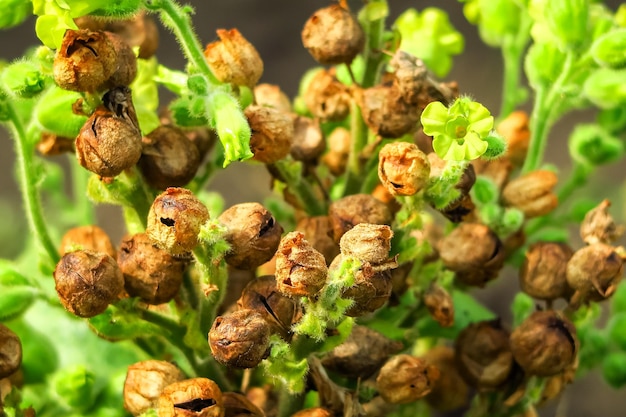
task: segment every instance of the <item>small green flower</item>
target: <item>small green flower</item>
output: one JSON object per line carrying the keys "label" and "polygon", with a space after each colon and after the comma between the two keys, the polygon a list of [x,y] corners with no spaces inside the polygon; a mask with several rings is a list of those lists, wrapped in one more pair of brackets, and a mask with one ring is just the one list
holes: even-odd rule
{"label": "small green flower", "polygon": [[434,137],[433,147],[438,156],[445,160],[459,161],[476,159],[485,153],[489,145],[486,139],[493,128],[494,120],[489,111],[481,104],[466,97],[458,98],[448,109],[440,102],[432,102],[424,110],[421,116],[421,121],[424,133]]}

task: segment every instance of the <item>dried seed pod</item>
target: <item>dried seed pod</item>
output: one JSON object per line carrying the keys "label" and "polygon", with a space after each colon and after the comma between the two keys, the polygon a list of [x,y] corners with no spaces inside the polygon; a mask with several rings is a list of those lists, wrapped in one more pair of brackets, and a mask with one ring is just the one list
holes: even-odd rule
{"label": "dried seed pod", "polygon": [[480,159],[473,160],[471,164],[474,167],[476,174],[488,178],[497,186],[498,190],[502,190],[508,181],[514,167],[509,159],[505,157],[490,160]]}
{"label": "dried seed pod", "polygon": [[553,189],[558,181],[556,174],[550,171],[542,170],[537,170],[517,178],[508,183],[504,188],[502,192],[502,198],[507,205],[515,207],[523,212],[526,218],[541,216],[549,213],[557,207],[558,203],[557,196],[553,193]]}
{"label": "dried seed pod", "polygon": [[193,378],[172,383],[164,388],[157,402],[157,413],[159,417],[224,417],[224,404],[222,392],[214,381],[206,378]]}
{"label": "dried seed pod", "polygon": [[501,387],[507,380],[511,374],[514,365],[513,356],[509,343],[509,333],[502,328],[499,320],[493,320],[473,323],[466,327],[459,335],[455,343],[455,354],[456,362],[459,372],[468,384],[476,388],[489,390]]}
{"label": "dried seed pod", "polygon": [[455,272],[457,279],[467,285],[482,286],[496,277],[504,262],[505,253],[502,248],[502,244],[497,235],[486,226],[478,223],[462,223],[448,235],[441,239],[439,243],[439,254],[446,267]]}
{"label": "dried seed pod", "polygon": [[324,121],[340,121],[346,118],[350,111],[351,97],[348,87],[341,83],[335,76],[336,72],[335,69],[325,69],[317,72],[312,78],[303,94],[303,98],[306,106],[313,116]]}
{"label": "dried seed pod", "polygon": [[388,360],[390,356],[399,352],[403,349],[403,344],[398,341],[394,341],[387,338],[381,334],[364,326],[355,325],[350,335],[345,341],[326,354],[322,359],[322,363],[325,368],[329,370],[354,379],[359,378],[364,380],[370,377]]}
{"label": "dried seed pod", "polygon": [[565,243],[537,242],[529,247],[523,264],[520,270],[520,284],[522,291],[535,298],[546,300],[553,300],[563,297],[567,297],[571,291],[568,285],[566,272],[569,259],[573,256],[573,250]]}
{"label": "dried seed pod", "polygon": [[227,232],[224,237],[231,246],[225,257],[226,262],[234,268],[252,270],[270,260],[278,248],[283,230],[282,226],[277,222],[269,211],[259,203],[241,203],[233,206],[223,212],[217,220],[227,228]]}
{"label": "dried seed pod", "polygon": [[318,293],[325,284],[328,276],[328,268],[323,255],[311,246],[311,245],[304,237],[303,233],[297,231],[289,233],[282,238],[276,254],[276,281],[278,290],[283,294],[290,296],[302,296],[311,297]]}
{"label": "dried seed pod", "polygon": [[265,413],[242,394],[234,392],[225,392],[223,395],[223,399],[225,411],[224,417],[265,417]]}
{"label": "dried seed pod", "polygon": [[169,362],[157,360],[146,360],[129,366],[126,377],[123,390],[124,408],[133,415],[137,416],[152,408],[156,407],[158,399],[165,387],[175,382],[182,381],[185,377],[181,370],[176,366]]}
{"label": "dried seed pod", "polygon": [[322,161],[329,169],[333,175],[338,176],[344,173],[348,160],[351,143],[351,134],[348,129],[341,127],[336,127],[327,138],[327,142],[329,151],[322,157]]}
{"label": "dried seed pod", "polygon": [[279,399],[276,391],[273,386],[268,384],[261,387],[249,387],[245,394],[247,398],[256,406],[264,411],[268,416],[271,415],[277,411]]}
{"label": "dried seed pod", "polygon": [[332,224],[333,234],[333,238],[338,244],[344,233],[353,228],[356,224],[363,223],[367,223],[383,225],[390,225],[392,220],[391,213],[386,205],[372,196],[367,194],[354,194],[335,201],[329,206],[329,216]]}
{"label": "dried seed pod", "polygon": [[0,322],[0,379],[7,377],[18,371],[22,361],[22,347],[20,339],[16,334],[3,324]]}
{"label": "dried seed pod", "polygon": [[262,83],[255,86],[253,91],[256,105],[273,108],[284,113],[291,113],[292,109],[291,102],[288,96],[282,91],[278,85]]}
{"label": "dried seed pod", "polygon": [[398,138],[416,129],[418,125],[419,119],[421,112],[416,105],[412,105],[404,101],[399,90],[393,86],[388,86],[380,85],[362,90],[357,90],[357,101],[360,105],[364,121],[371,130],[376,134],[386,138]]}
{"label": "dried seed pod", "polygon": [[41,135],[41,140],[37,144],[36,148],[39,153],[44,156],[54,156],[66,153],[72,153],[75,151],[74,146],[74,139],[60,136],[47,132],[43,132]]}
{"label": "dried seed pod", "polygon": [[345,257],[353,257],[365,263],[378,264],[384,263],[389,257],[389,252],[391,248],[391,240],[393,236],[393,232],[389,226],[383,225],[364,223],[359,223],[345,233],[340,240],[340,246],[341,254]]}
{"label": "dried seed pod", "polygon": [[610,201],[605,199],[596,207],[587,213],[580,227],[580,235],[584,242],[590,245],[597,243],[609,244],[621,237],[624,232],[624,227],[616,224],[612,216],[608,213],[608,209],[611,205]]}
{"label": "dried seed pod", "polygon": [[183,280],[183,274],[187,265],[187,261],[181,258],[177,258],[171,255],[166,251],[157,247],[145,233],[125,237],[122,241],[117,260],[124,277],[126,291],[132,297],[139,297],[143,301],[149,304],[157,305],[171,300],[178,292]]}
{"label": "dried seed pod", "polygon": [[72,313],[80,317],[93,317],[105,311],[108,305],[116,299],[118,294],[123,290],[124,279],[122,273],[114,259],[109,255],[88,250],[78,250],[64,255],[58,263],[54,272],[55,287],[60,300],[64,307]]}
{"label": "dried seed pod", "polygon": [[365,43],[365,35],[357,19],[352,16],[350,12],[339,4],[334,4],[327,7],[319,9],[307,20],[301,33],[303,45],[317,62],[326,65],[331,65],[343,63],[350,63],[363,48]]}
{"label": "dried seed pod", "polygon": [[320,407],[314,407],[298,411],[290,417],[331,417],[334,415],[330,411],[324,408]]}
{"label": "dried seed pod", "polygon": [[429,363],[436,367],[440,372],[440,378],[434,382],[431,393],[425,398],[429,405],[438,411],[449,411],[461,408],[468,404],[469,394],[469,388],[461,376],[456,366],[454,349],[446,346],[439,345],[431,349],[425,354],[424,359]]}
{"label": "dried seed pod", "polygon": [[77,249],[85,249],[97,252],[105,253],[115,259],[117,255],[115,248],[106,232],[98,226],[92,225],[85,226],[81,226],[70,229],[62,236],[59,252],[62,255]]}
{"label": "dried seed pod", "polygon": [[250,105],[245,110],[245,115],[248,120],[252,134],[250,141],[250,148],[254,155],[254,159],[262,163],[271,164],[276,162],[286,157],[289,153],[291,147],[294,134],[294,128],[292,116],[270,107],[264,107],[256,105]]}
{"label": "dried seed pod", "polygon": [[114,88],[120,86],[129,86],[135,78],[137,74],[137,60],[131,47],[124,38],[116,34],[109,32],[104,32],[113,46],[117,57],[117,64],[114,72],[102,86],[103,88],[108,89]]}
{"label": "dried seed pod", "polygon": [[270,326],[261,314],[253,310],[246,309],[236,311],[216,318],[209,333],[209,344],[213,355],[217,361],[227,366],[237,368],[254,368],[269,355],[269,344],[271,331]]}
{"label": "dried seed pod", "polygon": [[607,245],[600,243],[584,247],[575,252],[567,264],[567,282],[569,286],[581,293],[585,298],[596,293],[603,298],[608,298],[616,289],[622,278],[623,270],[623,261],[612,246]]}
{"label": "dried seed pod", "polygon": [[235,28],[229,30],[219,29],[216,32],[220,40],[211,43],[206,46],[204,53],[205,58],[215,76],[222,82],[238,85],[244,85],[250,88],[254,87],[263,74],[263,61],[254,46],[244,38],[242,34]]}
{"label": "dried seed pod", "polygon": [[399,142],[393,142],[387,144],[381,149],[379,154],[378,175],[381,182],[391,194],[406,196],[413,195],[425,188],[429,181],[430,167],[429,161],[425,154],[413,143]]}
{"label": "dried seed pod", "polygon": [[164,249],[172,255],[180,255],[190,251],[198,244],[198,236],[200,229],[209,219],[209,214],[207,209],[204,205],[191,191],[181,188],[170,187],[155,198],[148,215],[146,233],[157,246]]}
{"label": "dried seed pod", "polygon": [[510,340],[511,350],[516,361],[527,374],[547,377],[558,374],[566,369],[575,361],[578,351],[579,344],[574,325],[561,313],[553,311],[537,311],[530,316],[517,328],[512,332]]}
{"label": "dried seed pod", "polygon": [[507,151],[505,157],[509,160],[516,166],[522,166],[527,153],[530,139],[529,122],[528,114],[523,111],[519,110],[511,113],[503,120],[499,123],[496,129],[507,141]]}
{"label": "dried seed pod", "polygon": [[314,216],[312,217],[302,217],[298,222],[295,229],[303,233],[306,240],[318,251],[323,254],[328,266],[332,261],[340,252],[339,246],[330,236],[332,229],[329,216]]}
{"label": "dried seed pod", "polygon": [[422,299],[432,318],[438,322],[443,327],[451,327],[454,323],[454,307],[452,298],[446,290],[435,282],[433,282],[425,292],[422,297]]}
{"label": "dried seed pod", "polygon": [[294,133],[290,151],[291,156],[296,160],[313,163],[315,164],[326,148],[326,143],[318,120],[314,120],[303,116],[297,116],[294,120]]}
{"label": "dried seed pod", "polygon": [[63,89],[82,92],[98,92],[116,70],[118,64],[116,51],[108,36],[103,31],[76,30],[68,29],[65,33],[61,46],[57,49],[53,66],[54,81]]}
{"label": "dried seed pod", "polygon": [[226,293],[218,310],[218,314],[222,314],[235,309],[237,300],[240,298],[244,289],[251,281],[255,279],[257,275],[257,271],[253,270],[243,270],[235,268],[227,264],[228,274],[228,284],[226,289]]}
{"label": "dried seed pod", "polygon": [[376,385],[380,395],[387,402],[395,404],[407,404],[422,398],[430,393],[433,386],[440,376],[439,370],[434,366],[429,364],[423,359],[404,354],[394,356],[385,363],[376,379]]}
{"label": "dried seed pod", "polygon": [[183,131],[173,126],[165,126],[161,125],[151,132],[143,140],[143,150],[138,165],[146,182],[151,186],[160,190],[164,190],[168,187],[177,187],[184,186],[192,180],[200,165],[200,154],[197,147],[190,141]]}

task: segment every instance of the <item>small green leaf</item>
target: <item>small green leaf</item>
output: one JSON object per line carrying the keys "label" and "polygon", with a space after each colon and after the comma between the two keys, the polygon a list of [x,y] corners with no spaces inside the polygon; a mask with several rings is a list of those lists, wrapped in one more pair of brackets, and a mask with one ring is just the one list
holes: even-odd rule
{"label": "small green leaf", "polygon": [[226,92],[217,91],[210,95],[206,104],[208,118],[210,122],[210,126],[215,130],[224,148],[225,155],[224,166],[225,167],[234,161],[241,161],[249,159],[254,156],[250,149],[250,143],[251,132],[250,127],[241,109],[239,104],[233,96]]}
{"label": "small green leaf", "polygon": [[44,130],[63,137],[75,138],[86,121],[88,117],[74,114],[72,110],[72,106],[77,100],[82,98],[79,93],[64,90],[56,86],[51,86],[42,96],[38,98],[34,113],[35,118]]}
{"label": "small green leaf", "polygon": [[33,12],[32,2],[28,0],[0,0],[0,10],[4,11],[0,15],[0,29],[7,29],[22,24]]}
{"label": "small green leaf", "polygon": [[90,328],[100,337],[108,340],[115,341],[153,336],[164,336],[164,329],[152,323],[143,320],[135,314],[117,307],[113,305],[109,305],[105,311],[101,314],[91,318],[88,320]]}
{"label": "small green leaf", "polygon": [[4,321],[12,319],[24,313],[28,309],[35,299],[35,290],[28,286],[10,286],[0,285],[0,321]]}

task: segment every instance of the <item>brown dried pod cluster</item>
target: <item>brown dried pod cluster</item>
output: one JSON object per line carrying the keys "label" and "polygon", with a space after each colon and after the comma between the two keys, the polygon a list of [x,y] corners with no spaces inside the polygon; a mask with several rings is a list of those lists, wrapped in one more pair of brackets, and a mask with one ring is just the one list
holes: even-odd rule
{"label": "brown dried pod cluster", "polygon": [[408,103],[404,100],[400,91],[393,86],[379,85],[362,90],[357,90],[357,101],[361,109],[364,121],[371,130],[376,134],[386,138],[398,138],[416,129],[418,125],[419,119],[421,113],[416,105]]}
{"label": "brown dried pod cluster", "polygon": [[205,58],[213,73],[222,82],[246,86],[252,89],[263,74],[263,62],[258,52],[252,44],[235,28],[228,30],[219,28],[216,32],[220,40],[211,43],[206,46],[204,53]]}
{"label": "brown dried pod cluster", "polygon": [[593,298],[598,301],[610,297],[615,291],[622,278],[624,268],[622,259],[612,246],[601,243],[597,243],[582,248],[576,251],[568,261],[566,273],[568,285],[579,293],[577,297],[586,300]]}
{"label": "brown dried pod cluster", "polygon": [[422,297],[423,302],[432,318],[438,322],[443,327],[451,327],[454,323],[454,307],[451,295],[442,287],[436,283],[434,281],[425,292]]}
{"label": "brown dried pod cluster", "polygon": [[95,252],[88,250],[78,250],[64,254],[54,270],[55,287],[62,305],[70,312],[80,317],[92,317],[105,311],[108,305],[115,300],[123,289],[124,281],[123,275],[115,260],[110,256],[104,253]]}
{"label": "brown dried pod cluster", "polygon": [[345,119],[350,112],[351,97],[349,89],[336,78],[336,70],[332,68],[319,70],[310,80],[303,94],[304,103],[313,116],[324,121],[339,121]]}
{"label": "brown dried pod cluster", "polygon": [[425,188],[428,183],[430,172],[430,164],[426,155],[413,143],[399,142],[393,142],[383,146],[379,154],[378,175],[381,182],[391,194],[396,195],[408,196],[413,195]]}
{"label": "brown dried pod cluster", "polygon": [[158,399],[156,409],[159,417],[224,417],[225,412],[222,392],[215,382],[206,378],[193,378],[172,383],[164,388]]}
{"label": "brown dried pod cluster", "polygon": [[425,399],[430,406],[439,411],[451,411],[466,406],[469,400],[469,387],[461,376],[457,368],[455,357],[455,351],[450,347],[440,345],[431,349],[425,354],[424,359],[429,363],[436,367],[440,372],[440,378],[435,381],[431,391]]}
{"label": "brown dried pod cluster", "polygon": [[82,249],[105,253],[116,259],[117,253],[107,233],[100,227],[93,225],[89,225],[71,228],[64,234],[61,240],[59,252],[62,255],[75,250]]}
{"label": "brown dried pod cluster", "polygon": [[19,337],[11,330],[0,322],[0,379],[7,377],[15,373],[20,367],[22,360],[22,346]]}
{"label": "brown dried pod cluster", "polygon": [[244,112],[248,120],[252,134],[250,141],[250,149],[254,155],[254,159],[265,164],[272,164],[286,157],[290,151],[294,134],[294,127],[293,120],[291,115],[271,107],[265,107],[257,105],[249,105]]}
{"label": "brown dried pod cluster", "polygon": [[297,297],[303,296],[310,297],[314,296],[320,291],[327,281],[328,273],[328,269],[324,256],[314,248],[311,245],[304,237],[303,233],[296,231],[289,233],[282,238],[276,254],[276,277],[277,287],[280,292],[288,296]]}
{"label": "brown dried pod cluster", "polygon": [[405,404],[413,402],[428,395],[431,391],[436,381],[440,376],[439,370],[434,366],[427,363],[424,359],[404,354],[394,356],[385,363],[376,379],[376,385],[379,393],[385,401],[394,404]]}
{"label": "brown dried pod cluster", "polygon": [[134,416],[137,416],[156,406],[159,397],[166,386],[185,379],[184,375],[178,367],[169,362],[157,360],[147,360],[130,365],[128,368],[123,390],[124,408]]}
{"label": "brown dried pod cluster", "polygon": [[319,120],[301,116],[297,116],[294,120],[294,133],[290,151],[290,155],[296,160],[315,164],[326,148],[326,144]]}
{"label": "brown dried pod cluster", "polygon": [[265,412],[255,405],[242,394],[234,392],[225,392],[223,395],[223,400],[225,412],[224,417],[265,417]]}
{"label": "brown dried pod cluster", "polygon": [[380,264],[386,261],[389,257],[389,252],[391,248],[391,240],[393,236],[393,232],[391,226],[365,223],[359,223],[343,235],[340,240],[340,246],[341,254],[345,257],[353,257],[364,263]]}
{"label": "brown dried pod cluster", "polygon": [[273,108],[284,113],[291,113],[292,109],[291,102],[289,98],[281,89],[278,85],[264,83],[260,83],[255,86],[253,91],[255,103],[260,106]]}
{"label": "brown dried pod cluster", "polygon": [[304,234],[305,239],[318,251],[324,255],[327,265],[329,265],[332,261],[340,252],[339,246],[332,238],[332,229],[329,216],[314,216],[312,217],[304,217],[299,220],[296,226],[296,229]]}
{"label": "brown dried pod cluster", "polygon": [[322,163],[325,164],[333,175],[338,176],[344,173],[347,165],[351,143],[351,134],[349,130],[343,127],[336,127],[327,138],[327,142],[328,152],[322,157]]}
{"label": "brown dried pod cluster", "polygon": [[558,181],[556,174],[551,171],[541,170],[537,170],[517,178],[509,182],[504,188],[502,192],[502,197],[505,204],[516,208],[522,211],[527,219],[529,218],[546,215],[556,208],[558,204],[557,196],[552,192]]}
{"label": "brown dried pod cluster", "polygon": [[335,242],[339,243],[342,236],[356,225],[360,223],[366,223],[384,225],[390,225],[392,221],[392,215],[388,207],[382,202],[368,194],[356,194],[347,196],[332,202],[329,208],[329,216],[332,224],[333,236]]}
{"label": "brown dried pod cluster", "polygon": [[588,212],[580,226],[580,235],[584,242],[590,245],[598,243],[610,244],[622,236],[625,230],[623,226],[616,224],[612,216],[609,214],[608,209],[611,205],[610,201],[605,199],[596,207]]}
{"label": "brown dried pod cluster", "polygon": [[569,298],[572,292],[567,282],[567,265],[574,252],[568,245],[563,243],[541,242],[537,242],[529,247],[523,264],[520,270],[520,284],[522,291],[535,298],[546,300],[554,300],[558,298]]}

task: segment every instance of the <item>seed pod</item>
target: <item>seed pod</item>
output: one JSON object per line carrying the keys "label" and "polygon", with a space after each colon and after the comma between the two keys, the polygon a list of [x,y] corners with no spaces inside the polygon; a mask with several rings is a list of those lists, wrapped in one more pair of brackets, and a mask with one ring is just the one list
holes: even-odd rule
{"label": "seed pod", "polygon": [[441,239],[439,243],[439,254],[446,267],[455,272],[457,279],[467,285],[482,286],[496,277],[504,262],[505,253],[502,249],[502,244],[497,235],[486,226],[478,223],[462,223],[448,235]]}
{"label": "seed pod", "polygon": [[515,111],[510,114],[503,120],[499,123],[496,129],[507,141],[507,151],[505,157],[509,160],[516,166],[522,166],[527,153],[530,139],[529,122],[529,118],[527,112],[521,111]]}
{"label": "seed pod", "polygon": [[242,394],[234,392],[223,393],[223,399],[225,411],[224,417],[265,417],[265,413]]}
{"label": "seed pod", "polygon": [[295,229],[303,233],[306,240],[318,251],[323,254],[328,266],[332,261],[340,252],[339,247],[331,237],[332,229],[329,216],[314,216],[312,217],[302,217],[298,222]]}
{"label": "seed pod", "polygon": [[510,340],[511,350],[516,361],[527,374],[548,377],[562,372],[574,362],[577,356],[579,343],[576,334],[576,329],[572,323],[560,313],[553,311],[537,311],[530,316],[517,328],[512,332]]}
{"label": "seed pod", "polygon": [[148,360],[129,365],[123,389],[124,408],[133,415],[137,416],[152,408],[156,407],[158,399],[165,387],[175,382],[181,381],[186,378],[179,368],[173,364],[169,362],[157,360]]}
{"label": "seed pod", "polygon": [[296,160],[316,164],[318,159],[326,148],[326,143],[318,120],[314,120],[303,116],[297,116],[294,120],[294,133],[290,151],[291,156]]}
{"label": "seed pod", "polygon": [[624,232],[624,227],[616,224],[612,216],[608,213],[608,209],[611,205],[610,201],[605,199],[596,207],[587,213],[580,227],[580,235],[584,242],[590,245],[597,243],[610,244],[621,236]]}
{"label": "seed pod", "polygon": [[323,121],[340,121],[346,118],[350,111],[351,97],[348,87],[341,83],[335,76],[336,72],[334,69],[324,69],[317,72],[312,78],[303,94],[303,98],[307,108],[315,118],[319,118]]}
{"label": "seed pod", "polygon": [[66,153],[72,153],[75,151],[74,146],[74,139],[60,136],[47,132],[43,132],[41,135],[41,140],[37,144],[36,148],[39,153],[44,156],[54,156]]}
{"label": "seed pod", "polygon": [[283,113],[291,113],[292,109],[291,102],[288,96],[282,91],[278,85],[262,83],[255,86],[253,91],[256,105],[273,108]]}
{"label": "seed pod", "polygon": [[607,298],[613,294],[622,278],[623,270],[623,261],[615,251],[613,247],[600,243],[584,247],[575,252],[567,264],[567,281],[570,287],[578,291],[585,297],[598,294],[603,298]]}
{"label": "seed pod", "polygon": [[192,180],[200,165],[200,155],[198,149],[188,138],[182,130],[172,126],[160,126],[143,138],[143,150],[138,165],[146,182],[153,187],[160,190],[164,190],[168,187],[177,187],[184,186]]}
{"label": "seed pod", "polygon": [[353,257],[364,263],[379,264],[384,263],[389,257],[389,252],[391,248],[391,240],[393,236],[393,232],[389,226],[365,223],[361,223],[356,225],[342,236],[340,240],[340,246],[341,254],[345,257]]}
{"label": "seed pod", "polygon": [[363,48],[365,43],[365,35],[357,19],[355,19],[347,9],[338,4],[333,5],[317,10],[306,22],[301,34],[303,44],[316,61],[325,65],[331,65],[343,63],[350,63]]}
{"label": "seed pod", "polygon": [[254,368],[269,355],[270,330],[270,326],[261,314],[253,310],[244,309],[236,311],[216,318],[209,333],[209,344],[213,355],[217,361],[228,367],[241,368]]}
{"label": "seed pod", "polygon": [[361,109],[364,121],[371,130],[376,134],[386,138],[398,138],[416,129],[418,125],[419,119],[421,112],[416,106],[405,102],[401,95],[400,91],[392,86],[379,85],[363,90],[357,90],[357,101]]}
{"label": "seed pod", "polygon": [[257,51],[252,44],[248,42],[236,28],[228,30],[218,29],[216,32],[220,40],[211,43],[206,46],[204,53],[205,58],[215,76],[223,83],[229,83],[237,85],[244,85],[252,89],[263,73],[263,62]]}
{"label": "seed pod", "polygon": [[479,322],[471,324],[460,333],[455,343],[455,356],[458,369],[461,375],[470,386],[481,389],[497,389],[505,383],[511,374],[514,363],[509,342],[509,333],[501,327],[499,319],[495,320]]}
{"label": "seed pod", "polygon": [[157,247],[144,232],[126,237],[122,240],[117,261],[124,276],[125,288],[131,297],[138,297],[146,303],[156,305],[164,303],[172,299],[178,292],[183,280],[183,274],[188,262],[184,259],[173,257],[166,251]]}
{"label": "seed pod", "polygon": [[68,29],[65,33],[62,44],[58,49],[54,59],[53,70],[55,82],[63,89],[82,92],[95,92],[100,90],[117,68],[117,56],[115,48],[105,33],[101,31],[77,30]]}
{"label": "seed pod", "polygon": [[299,411],[292,415],[291,417],[332,417],[333,415],[331,412],[324,408],[320,407],[312,407],[314,408],[310,408]]}
{"label": "seed pod", "polygon": [[236,307],[237,300],[242,296],[242,292],[249,283],[257,277],[257,270],[243,270],[235,268],[227,264],[228,276],[228,283],[224,297],[218,309],[218,314],[223,314],[229,311],[233,311]]}
{"label": "seed pod", "polygon": [[92,317],[104,312],[109,304],[116,300],[117,296],[123,289],[124,282],[122,273],[114,259],[109,255],[88,250],[79,250],[63,255],[56,267],[54,273],[55,287],[60,300],[66,310],[80,317]]}
{"label": "seed pod", "polygon": [[103,88],[108,89],[114,88],[120,86],[129,86],[135,78],[137,74],[137,60],[131,46],[119,35],[109,32],[104,32],[113,46],[117,57],[116,69],[107,81],[102,86]]}
{"label": "seed pod", "polygon": [[276,254],[276,281],[278,290],[283,294],[290,296],[302,296],[311,297],[318,293],[325,284],[328,276],[328,268],[323,255],[312,247],[301,232],[296,231],[289,233],[282,238]]}
{"label": "seed pod", "polygon": [[[470,195],[471,190],[476,181],[476,173],[472,164],[468,164],[455,188],[460,193],[456,200],[452,201],[445,207],[441,209],[435,208],[449,220],[455,223],[460,223],[462,220],[468,222],[473,220],[474,216],[473,214],[475,206]],[[441,177],[448,162],[440,158],[435,152],[428,153],[428,158],[430,165],[430,178],[436,178]]]}
{"label": "seed pod", "polygon": [[415,144],[403,142],[393,142],[386,145],[381,149],[379,154],[378,175],[381,182],[391,194],[404,196],[413,195],[425,188],[428,183],[430,171],[430,164],[425,154],[417,148]]}
{"label": "seed pod", "polygon": [[116,257],[116,251],[109,237],[105,231],[99,227],[94,225],[87,225],[73,228],[67,231],[62,237],[59,252],[62,255],[77,249],[84,249],[92,251],[105,253],[115,259]]}
{"label": "seed pod", "polygon": [[18,371],[22,361],[22,347],[21,342],[18,336],[6,326],[0,323],[0,379],[7,377]]}
{"label": "seed pod", "polygon": [[225,257],[226,262],[233,267],[240,269],[252,270],[270,260],[277,250],[283,230],[282,226],[277,222],[269,211],[259,203],[242,203],[233,206],[223,212],[218,218],[219,222],[227,228],[227,232],[224,237],[231,246]]}
{"label": "seed pod", "polygon": [[251,105],[246,108],[244,113],[248,120],[252,134],[250,141],[250,148],[254,155],[254,159],[265,164],[272,164],[286,157],[289,153],[292,143],[294,133],[294,129],[292,117],[288,113],[283,113],[273,108]]}
{"label": "seed pod", "polygon": [[469,388],[461,376],[456,366],[454,349],[446,346],[439,345],[429,350],[424,357],[426,362],[436,367],[440,372],[440,378],[434,382],[431,392],[426,398],[427,403],[436,410],[442,412],[458,409],[467,405],[469,396]]}
{"label": "seed pod", "polygon": [[267,384],[262,387],[249,387],[245,394],[247,398],[256,406],[261,409],[269,416],[278,409],[278,405],[279,399],[276,391],[271,385]]}
{"label": "seed pod", "polygon": [[330,134],[327,139],[327,142],[329,151],[323,156],[322,161],[329,169],[333,175],[338,176],[344,173],[347,164],[351,143],[351,134],[348,129],[341,127],[336,127]]}
{"label": "seed pod", "polygon": [[425,360],[404,354],[394,356],[385,363],[376,379],[377,388],[382,398],[387,402],[395,404],[407,404],[422,398],[430,393],[435,381],[439,379],[440,373],[438,369],[433,365],[427,364]]}
{"label": "seed pod", "polygon": [[433,319],[437,321],[442,327],[451,327],[454,323],[454,307],[452,299],[449,293],[442,287],[434,282],[433,282],[425,292],[423,295],[423,301]]}
{"label": "seed pod", "polygon": [[551,171],[537,170],[517,178],[508,183],[502,191],[502,198],[507,205],[515,207],[522,211],[526,218],[541,216],[549,213],[556,208],[558,204],[558,200],[556,196],[552,191],[558,180],[555,174]]}
{"label": "seed pod", "polygon": [[372,196],[367,194],[354,194],[335,201],[329,206],[329,216],[332,224],[333,234],[333,238],[338,244],[344,233],[353,228],[356,224],[363,223],[367,223],[383,225],[385,224],[390,225],[392,220],[392,216],[387,206]]}
{"label": "seed pod", "polygon": [[155,244],[175,256],[191,251],[198,243],[198,236],[200,229],[209,219],[209,214],[207,209],[201,201],[195,197],[191,191],[181,188],[170,187],[154,199],[148,215],[146,233]]}
{"label": "seed pod", "polygon": [[224,405],[222,393],[217,384],[211,380],[206,378],[193,378],[172,383],[164,388],[157,402],[157,413],[159,417],[224,417]]}
{"label": "seed pod", "polygon": [[561,297],[567,297],[571,291],[568,285],[566,272],[569,259],[573,256],[573,250],[567,245],[562,243],[538,242],[528,248],[524,262],[520,270],[520,284],[522,291],[535,298],[546,300],[554,300]]}

